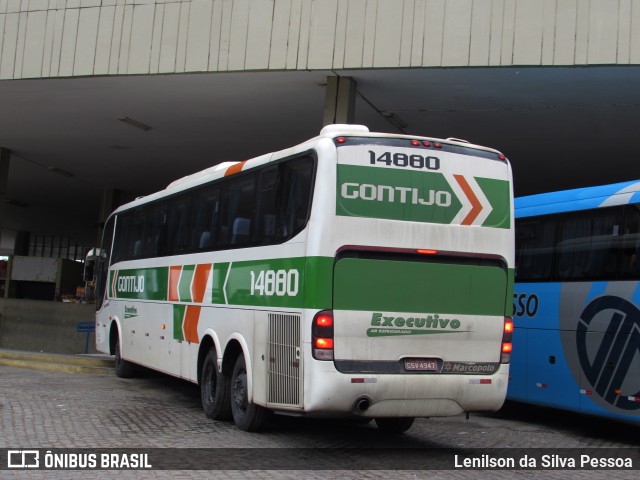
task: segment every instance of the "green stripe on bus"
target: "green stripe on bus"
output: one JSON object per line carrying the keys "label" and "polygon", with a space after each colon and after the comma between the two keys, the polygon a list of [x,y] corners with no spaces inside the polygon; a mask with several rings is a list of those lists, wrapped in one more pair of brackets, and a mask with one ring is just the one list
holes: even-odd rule
{"label": "green stripe on bus", "polygon": [[191,289],[191,285],[195,269],[195,265],[183,265],[182,272],[178,286],[178,293],[180,301],[185,302],[192,302]]}
{"label": "green stripe on bus", "polygon": [[226,302],[224,297],[223,288],[224,283],[229,269],[229,262],[220,262],[218,263],[214,263],[213,267],[212,298],[212,303],[217,304],[225,304]]}
{"label": "green stripe on bus", "polygon": [[503,316],[505,308],[505,296],[507,292],[508,273],[499,267],[398,261],[386,261],[346,258],[338,261],[335,268],[334,309],[339,310],[392,311],[423,313],[441,313]]}
{"label": "green stripe on bus", "polygon": [[475,177],[476,181],[487,198],[493,209],[482,225],[486,227],[503,228],[507,229],[510,228],[510,220],[511,212],[509,207],[510,203],[510,186],[509,182],[500,180]]}
{"label": "green stripe on bus", "polygon": [[515,278],[515,269],[511,268],[508,271],[508,275],[507,292],[505,300],[505,306],[504,315],[507,317],[513,317],[513,301]]}
{"label": "green stripe on bus", "polygon": [[328,309],[332,308],[333,301],[332,294],[334,260],[335,259],[331,257],[306,257],[306,263],[305,278],[306,278],[304,291],[305,297],[304,305],[308,308],[323,309]]}
{"label": "green stripe on bus", "polygon": [[[297,257],[289,258],[214,264],[211,302],[214,304],[263,307],[357,310],[378,310],[500,315],[511,316],[512,302],[507,290],[513,291],[513,268],[507,272],[497,267],[353,259],[341,259],[336,266],[334,289],[334,259],[330,257]],[[118,299],[167,301],[168,267],[120,270],[109,276]],[[192,300],[187,290],[193,276],[194,265],[187,265],[183,270],[188,272],[180,283],[180,300],[188,302]],[[181,336],[184,305],[174,305],[174,333]]]}
{"label": "green stripe on bus", "polygon": [[176,340],[184,340],[183,329],[183,323],[186,305],[174,304],[173,307],[173,338]]}
{"label": "green stripe on bus", "polygon": [[326,257],[297,257],[295,258],[271,259],[242,262],[233,262],[226,284],[214,282],[212,297],[213,303],[224,303],[225,293],[228,304],[267,307],[300,308],[331,308],[331,288],[333,259]]}

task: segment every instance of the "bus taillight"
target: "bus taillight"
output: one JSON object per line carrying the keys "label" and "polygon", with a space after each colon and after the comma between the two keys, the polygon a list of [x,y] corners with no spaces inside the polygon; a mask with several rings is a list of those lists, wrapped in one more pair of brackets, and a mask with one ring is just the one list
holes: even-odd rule
{"label": "bus taillight", "polygon": [[508,317],[504,317],[504,325],[502,341],[501,348],[501,357],[500,359],[501,363],[509,363],[512,350],[512,339],[514,327],[513,320]]}
{"label": "bus taillight", "polygon": [[313,357],[318,360],[333,360],[333,338],[334,334],[333,327],[333,312],[330,310],[325,310],[317,313],[314,317],[312,325],[312,345]]}

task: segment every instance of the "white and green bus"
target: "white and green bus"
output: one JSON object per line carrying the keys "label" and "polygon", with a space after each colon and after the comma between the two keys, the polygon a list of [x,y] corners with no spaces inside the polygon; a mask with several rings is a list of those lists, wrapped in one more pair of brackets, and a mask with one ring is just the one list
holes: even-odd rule
{"label": "white and green bus", "polygon": [[381,430],[406,431],[416,417],[445,416],[500,409],[506,394],[509,365],[514,254],[512,177],[509,163],[500,152],[459,140],[373,133],[361,125],[329,125],[318,136],[295,147],[242,162],[220,164],[171,183],[166,189],[119,207],[107,220],[96,268],[97,286],[96,344],[99,351],[115,355],[117,376],[130,376],[136,363],[199,384],[206,417],[233,420],[241,430],[260,430],[270,413],[374,418]]}

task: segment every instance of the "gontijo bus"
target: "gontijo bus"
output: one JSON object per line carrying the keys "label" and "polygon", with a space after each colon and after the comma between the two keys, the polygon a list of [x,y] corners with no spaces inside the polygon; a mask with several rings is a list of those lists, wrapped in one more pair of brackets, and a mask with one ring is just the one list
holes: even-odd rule
{"label": "gontijo bus", "polygon": [[106,222],[97,273],[96,349],[116,356],[116,374],[128,377],[136,363],[200,384],[205,415],[214,419],[232,418],[241,430],[259,430],[270,412],[316,415],[353,415],[374,418],[381,429],[405,431],[416,417],[443,416],[498,409],[503,402],[507,386],[514,249],[511,169],[507,159],[499,152],[460,141],[371,133],[362,125],[327,125],[317,137],[295,147],[237,163],[224,163],[173,182],[166,189],[119,207]]}
{"label": "gontijo bus", "polygon": [[611,418],[640,424],[640,180],[621,183],[539,194],[515,199],[517,271],[513,310],[515,319],[514,351],[508,397],[514,400]]}

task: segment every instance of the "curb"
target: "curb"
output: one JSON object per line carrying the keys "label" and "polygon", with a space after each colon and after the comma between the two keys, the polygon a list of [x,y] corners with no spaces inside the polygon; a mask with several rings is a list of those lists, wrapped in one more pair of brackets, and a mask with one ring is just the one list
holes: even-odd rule
{"label": "curb", "polygon": [[103,374],[113,374],[114,370],[114,361],[112,357],[105,355],[67,355],[59,354],[8,350],[4,349],[0,349],[0,365],[24,368],[29,368],[48,371],[54,371],[70,373]]}

